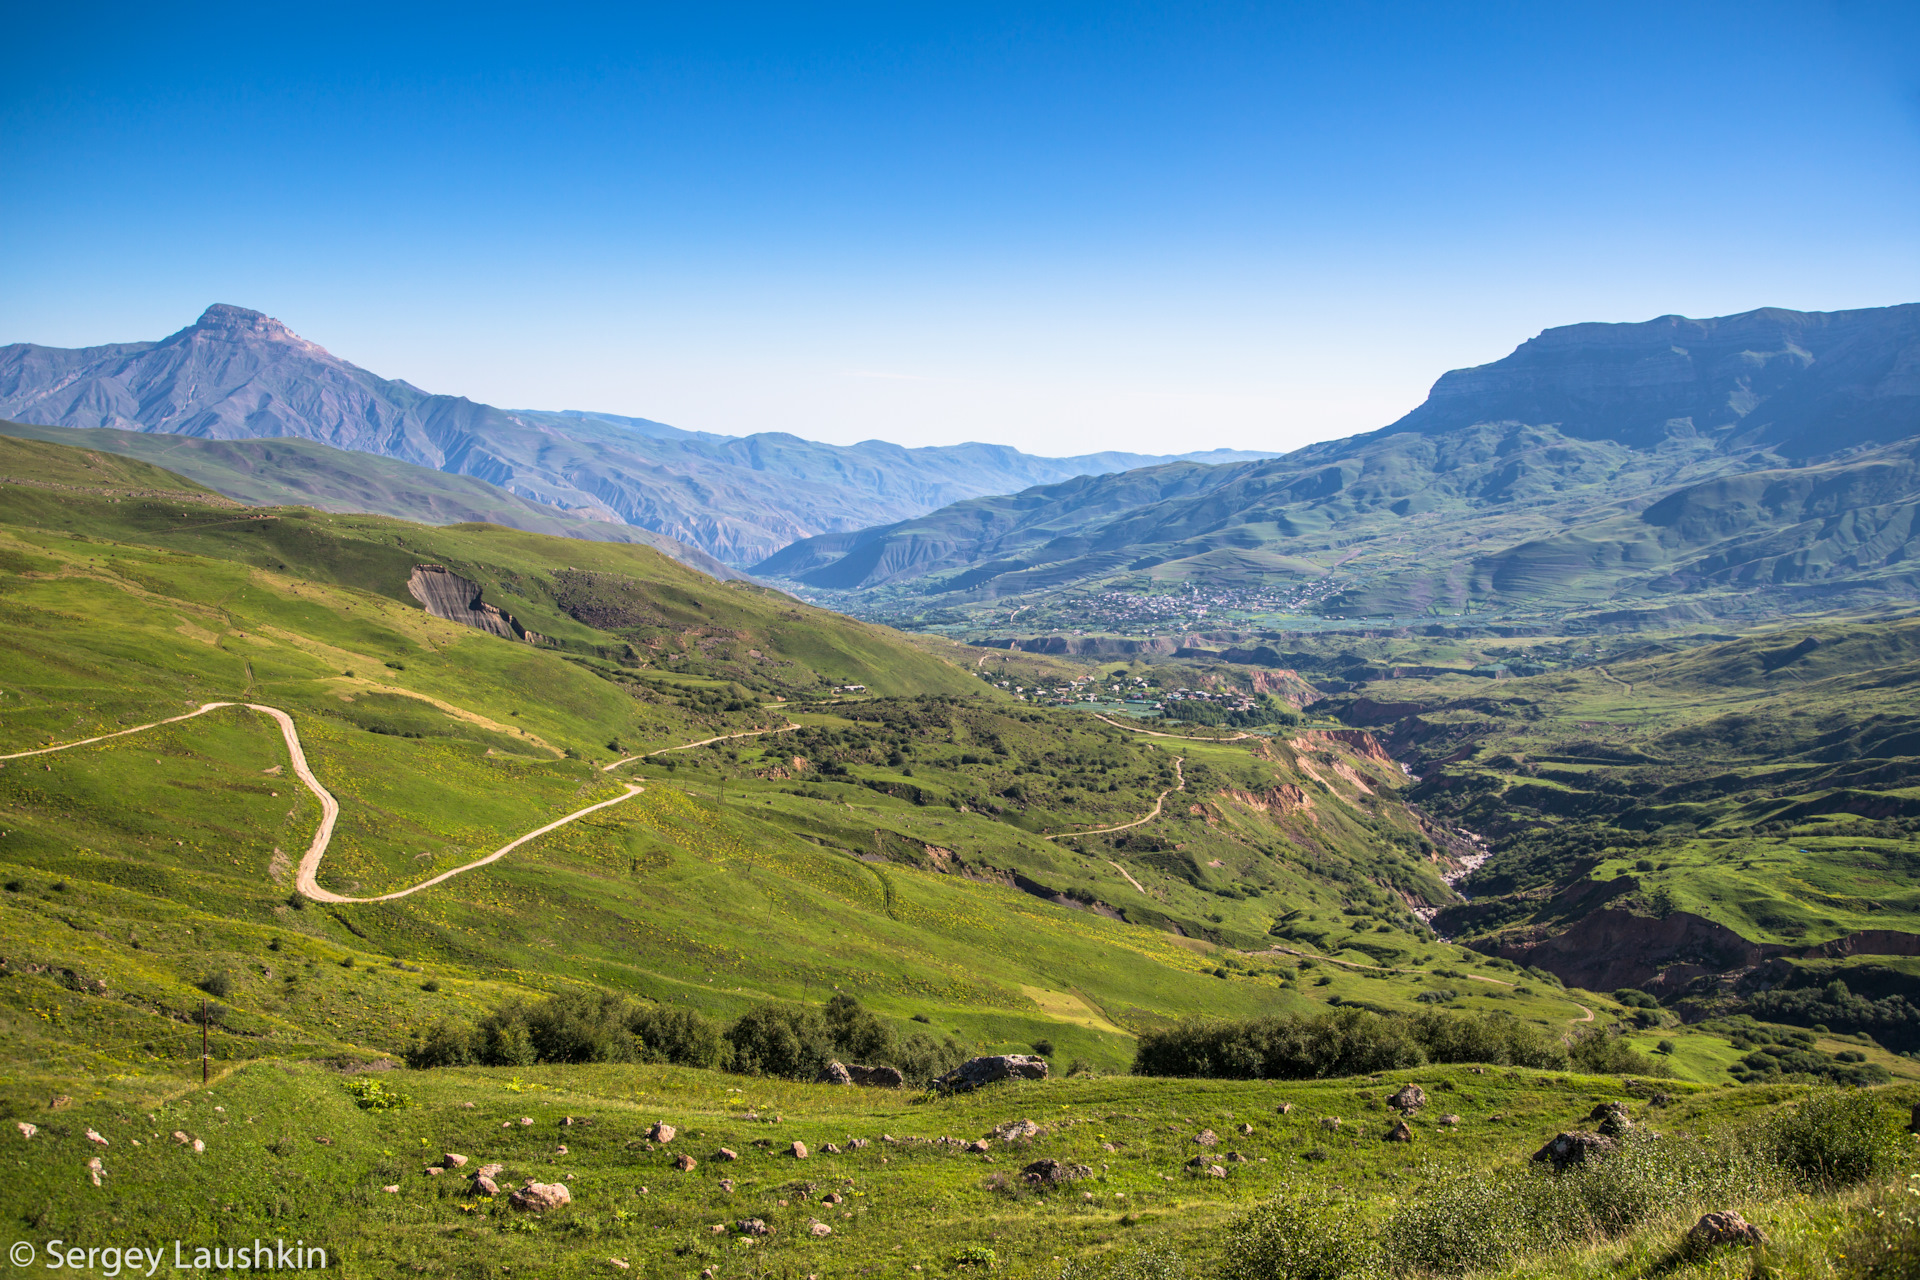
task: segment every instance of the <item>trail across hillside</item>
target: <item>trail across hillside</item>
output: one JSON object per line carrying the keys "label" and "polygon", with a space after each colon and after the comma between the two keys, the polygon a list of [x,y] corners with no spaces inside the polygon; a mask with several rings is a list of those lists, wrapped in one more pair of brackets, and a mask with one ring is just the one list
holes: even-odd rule
{"label": "trail across hillside", "polygon": [[602,772],[609,772],[625,764],[670,752],[686,750],[721,741],[798,730],[804,726],[790,722],[783,727],[776,729],[765,729],[717,736],[690,743],[658,749],[654,751],[624,758],[602,768]]}
{"label": "trail across hillside", "polygon": [[1210,743],[1239,741],[1256,736],[1239,730],[1232,737],[1210,738],[1198,738],[1141,728],[1135,725],[1123,724],[1099,713],[1088,712],[1092,717],[1114,727],[1148,736],[1167,738],[1183,741]]}
{"label": "trail across hillside", "polygon": [[1165,798],[1175,791],[1184,791],[1184,758],[1175,756],[1175,769],[1177,782],[1175,787],[1163,792],[1156,798],[1152,810],[1146,815],[1133,821],[1115,826],[1074,832],[1066,832],[1041,837],[1047,840],[1106,833],[1128,829],[1142,825],[1160,816],[1162,812]]}
{"label": "trail across hillside", "polygon": [[217,709],[238,706],[267,715],[277,722],[287,747],[296,777],[320,800],[323,818],[296,871],[296,889],[313,901],[336,904],[370,903],[398,899],[495,861],[525,843],[584,816],[641,794],[644,788],[630,783],[623,795],[588,806],[522,836],[490,854],[437,875],[405,889],[369,897],[352,897],[335,894],[317,885],[317,871],[329,845],[339,814],[339,804],[311,771],[293,721],[283,710],[259,704],[218,701],[207,703],[192,712],[105,735],[44,748],[0,756],[4,760],[41,755],[100,742],[191,719]]}
{"label": "trail across hillside", "polygon": [[[1361,969],[1398,974],[1423,972],[1412,968],[1399,968],[1355,962],[1274,944],[1268,947],[1267,951],[1320,960],[1352,969]],[[1464,979],[1513,988],[1516,983],[1476,974],[1464,974]],[[1569,1000],[1581,1013],[1580,1017],[1569,1019],[1569,1023],[1588,1023],[1594,1021],[1594,1012],[1585,1005]],[[1258,951],[1245,954],[1263,954]]]}

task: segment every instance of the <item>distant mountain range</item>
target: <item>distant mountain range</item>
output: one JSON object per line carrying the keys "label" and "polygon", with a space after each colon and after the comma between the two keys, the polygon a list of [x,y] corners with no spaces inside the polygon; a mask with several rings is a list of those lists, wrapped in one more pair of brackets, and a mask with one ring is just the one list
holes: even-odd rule
{"label": "distant mountain range", "polygon": [[1583,324],[1549,330],[1496,363],[1443,375],[1423,405],[1379,432],[1312,446],[1277,458],[1213,467],[1173,464],[974,499],[906,520],[801,540],[753,567],[753,572],[822,589],[952,605],[1075,587],[1204,582],[1215,586],[1315,582],[1316,608],[1338,615],[1450,613],[1473,608],[1578,609],[1684,594],[1821,597],[1855,589],[1916,591],[1920,520],[1920,304],[1830,314],[1768,309],[1707,321],[1670,316],[1639,324]]}
{"label": "distant mountain range", "polygon": [[588,520],[627,524],[675,538],[736,566],[758,562],[799,538],[909,518],[963,499],[1183,459],[1220,464],[1273,455],[1225,450],[1167,456],[1107,453],[1068,458],[1039,458],[1002,445],[972,444],[911,449],[878,441],[835,447],[776,432],[737,437],[685,431],[649,420],[597,413],[505,410],[382,378],[333,356],[261,312],[215,304],[192,325],[162,340],[69,349],[22,344],[0,347],[0,418],[59,427],[112,429],[222,440],[301,439],[484,480],[524,499]]}

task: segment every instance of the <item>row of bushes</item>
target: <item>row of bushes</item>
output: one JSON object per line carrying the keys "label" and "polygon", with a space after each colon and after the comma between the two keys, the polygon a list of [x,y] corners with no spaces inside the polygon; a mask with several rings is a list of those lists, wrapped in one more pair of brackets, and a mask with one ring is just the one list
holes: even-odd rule
{"label": "row of bushes", "polygon": [[825,1007],[772,1003],[756,1006],[729,1023],[715,1022],[689,1009],[633,1002],[605,992],[572,992],[534,1003],[509,1002],[470,1026],[446,1018],[417,1035],[405,1056],[409,1067],[426,1068],[471,1065],[504,1066],[622,1062],[657,1063],[810,1080],[831,1060],[895,1066],[913,1084],[925,1084],[963,1062],[968,1053],[956,1040],[917,1031],[903,1035],[847,994],[836,995]]}
{"label": "row of bushes", "polygon": [[[1895,1114],[1868,1094],[1823,1090],[1760,1124],[1716,1142],[1631,1130],[1612,1155],[1559,1171],[1532,1162],[1466,1174],[1398,1202],[1389,1215],[1372,1221],[1323,1190],[1304,1190],[1275,1197],[1230,1222],[1214,1239],[1219,1265],[1206,1273],[1214,1280],[1372,1280],[1391,1275],[1448,1275],[1513,1266],[1519,1259],[1621,1237],[1656,1223],[1678,1228],[1705,1210],[1766,1203],[1792,1191],[1826,1192],[1856,1185],[1893,1170],[1904,1146]],[[1920,1224],[1910,1215],[1848,1245],[1845,1275],[1863,1278],[1915,1274],[1883,1265],[1920,1261]],[[1199,1271],[1164,1247],[1068,1265],[1059,1280],[1178,1280]],[[1660,1261],[1650,1275],[1677,1270],[1690,1260],[1677,1255]]]}
{"label": "row of bushes", "polygon": [[1509,1016],[1436,1011],[1405,1015],[1344,1008],[1320,1014],[1292,1014],[1232,1022],[1189,1022],[1141,1036],[1132,1069],[1135,1075],[1154,1076],[1293,1080],[1369,1074],[1433,1063],[1463,1063],[1662,1076],[1672,1074],[1664,1063],[1645,1057],[1617,1037],[1589,1030],[1567,1040]]}

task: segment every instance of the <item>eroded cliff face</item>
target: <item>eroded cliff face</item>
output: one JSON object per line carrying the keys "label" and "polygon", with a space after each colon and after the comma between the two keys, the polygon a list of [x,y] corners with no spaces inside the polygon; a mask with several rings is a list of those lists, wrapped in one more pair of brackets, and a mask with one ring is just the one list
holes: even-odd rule
{"label": "eroded cliff face", "polygon": [[482,600],[482,590],[479,585],[439,565],[426,564],[414,567],[408,583],[408,590],[433,616],[488,632],[502,638],[536,645],[546,643],[546,638],[521,626],[513,616]]}

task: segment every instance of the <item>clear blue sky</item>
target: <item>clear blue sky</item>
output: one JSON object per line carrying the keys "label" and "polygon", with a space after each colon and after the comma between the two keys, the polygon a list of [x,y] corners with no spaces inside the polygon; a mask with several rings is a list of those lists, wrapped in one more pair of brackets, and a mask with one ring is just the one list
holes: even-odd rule
{"label": "clear blue sky", "polygon": [[1492,360],[1551,324],[1780,307],[1830,309],[1920,301],[1920,25],[1910,4],[1718,3],[994,4],[881,5],[11,6],[0,108],[0,340],[79,345],[163,336],[216,300],[264,309],[314,341],[381,374],[511,407],[599,408],[729,433],[777,429],[832,440],[1005,441],[1039,452],[1289,446],[1380,426],[1414,405],[1443,369]]}

